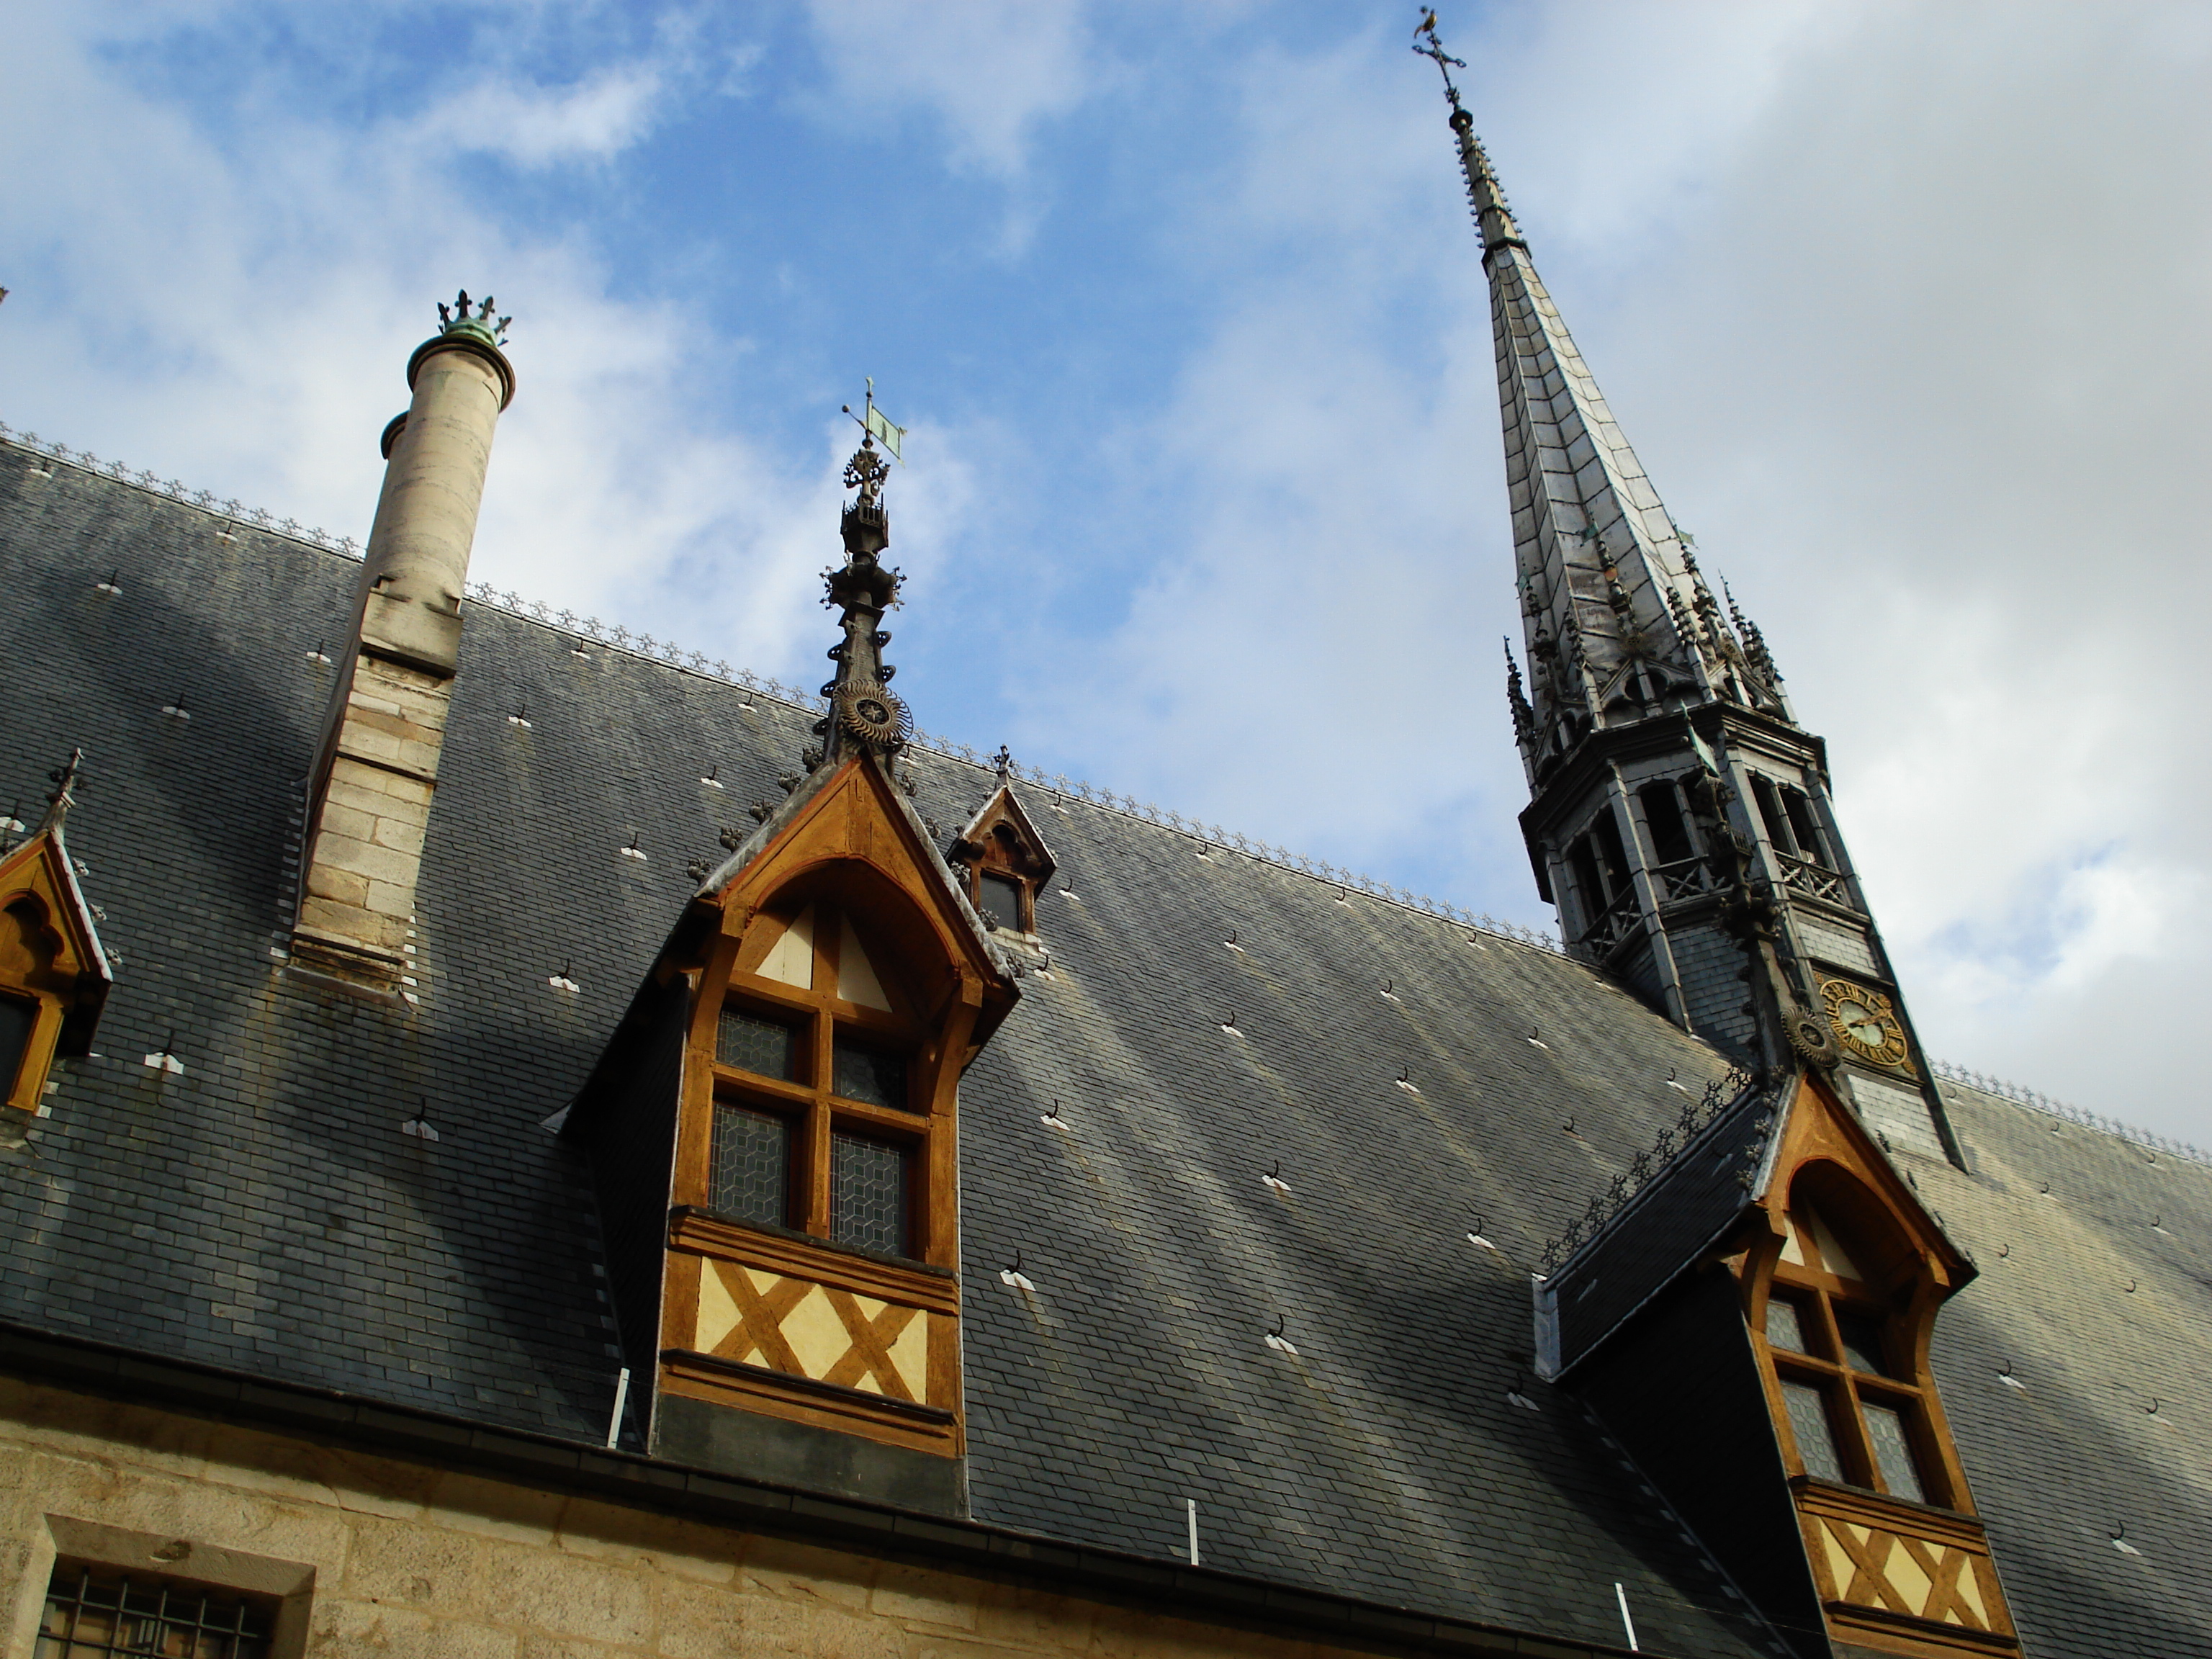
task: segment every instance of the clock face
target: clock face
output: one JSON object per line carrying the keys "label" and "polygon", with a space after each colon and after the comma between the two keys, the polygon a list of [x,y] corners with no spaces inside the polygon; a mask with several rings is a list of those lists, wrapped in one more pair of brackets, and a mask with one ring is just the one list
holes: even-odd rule
{"label": "clock face", "polygon": [[1882,1066],[1899,1066],[1905,1061],[1910,1047],[1891,999],[1883,994],[1833,979],[1824,981],[1820,988],[1832,1030],[1846,1051],[1863,1060]]}

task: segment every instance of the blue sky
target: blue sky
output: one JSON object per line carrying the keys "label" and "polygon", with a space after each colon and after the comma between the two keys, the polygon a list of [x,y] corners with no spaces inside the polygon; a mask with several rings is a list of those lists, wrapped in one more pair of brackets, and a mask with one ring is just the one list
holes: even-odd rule
{"label": "blue sky", "polygon": [[[495,453],[476,574],[790,679],[812,682],[830,635],[814,601],[863,375],[914,436],[890,499],[910,598],[891,653],[921,724],[1497,915],[1542,923],[1512,817],[1525,798],[1502,701],[1497,640],[1515,627],[1486,296],[1431,67],[1407,51],[1418,8],[1392,4],[816,3],[770,6],[25,4],[0,73],[0,419],[345,533],[364,533],[378,479],[374,437],[404,400],[404,356],[459,284],[512,311],[520,389]],[[1804,719],[1832,738],[1844,821],[1936,1051],[2086,1104],[2212,1141],[2187,1042],[2212,917],[2192,664],[2209,581],[2198,494],[2212,356],[2208,15],[2191,5],[1684,3],[1462,6],[1443,19],[1475,112],[1553,290],[1664,498],[1767,631]]]}

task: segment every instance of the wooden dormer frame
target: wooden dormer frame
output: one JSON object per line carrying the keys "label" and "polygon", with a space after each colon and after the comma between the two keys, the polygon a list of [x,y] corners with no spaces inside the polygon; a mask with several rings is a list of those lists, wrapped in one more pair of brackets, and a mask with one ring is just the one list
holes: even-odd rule
{"label": "wooden dormer frame", "polygon": [[[945,1457],[963,1450],[959,1359],[957,1090],[960,1075],[1018,994],[917,819],[874,760],[863,756],[801,790],[693,903],[710,929],[697,948],[680,1092],[661,1323],[661,1391]],[[891,1149],[903,1160],[908,1231],[888,1249],[836,1238],[833,1171],[842,1136],[847,1151]],[[746,1116],[785,1126],[787,1200],[781,1217],[734,1213],[712,1201],[717,1123],[733,1133]],[[751,1067],[717,1047],[725,1012],[782,1026],[792,1034],[787,1075]],[[839,1082],[839,1040],[902,1059],[904,1097],[871,1102]],[[854,949],[866,959],[867,974],[855,979]]]}
{"label": "wooden dormer frame", "polygon": [[88,1053],[112,978],[111,971],[58,828],[40,830],[0,860],[0,995],[32,1007],[31,1030],[12,1076],[0,1079],[8,1107],[34,1114],[39,1111],[56,1057],[82,1057]]}
{"label": "wooden dormer frame", "polygon": [[997,926],[986,905],[983,883],[989,877],[1011,883],[1017,890],[1020,912],[1019,933],[1029,939],[1037,937],[1036,900],[1057,869],[1056,862],[1040,831],[1020,802],[1012,785],[1004,783],[957,837],[948,855],[963,868],[966,896],[987,926]]}
{"label": "wooden dormer frame", "polygon": [[[1831,1634],[1863,1649],[1913,1656],[2017,1653],[2019,1645],[1929,1359],[1937,1310],[1975,1272],[1855,1116],[1821,1080],[1801,1079],[1763,1194],[1750,1212],[1751,1240],[1735,1261],[1747,1328]],[[1889,1488],[1869,1407],[1895,1411],[1922,1497]],[[1791,1384],[1817,1391],[1796,1395],[1802,1411],[1817,1399],[1832,1438],[1839,1479],[1826,1478],[1792,1423]],[[1769,1319],[1778,1300],[1795,1310],[1802,1351],[1779,1339],[1787,1324]]]}

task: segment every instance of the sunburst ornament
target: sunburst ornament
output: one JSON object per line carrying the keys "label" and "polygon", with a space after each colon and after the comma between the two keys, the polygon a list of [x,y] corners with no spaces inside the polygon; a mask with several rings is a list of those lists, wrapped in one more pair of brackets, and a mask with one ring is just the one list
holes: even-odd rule
{"label": "sunburst ornament", "polygon": [[837,687],[834,695],[835,716],[841,729],[858,741],[888,755],[905,747],[912,731],[911,715],[903,702],[879,682],[866,681]]}
{"label": "sunburst ornament", "polygon": [[1824,979],[1820,987],[1832,1031],[1850,1054],[1871,1064],[1896,1067],[1906,1062],[1910,1045],[1890,997],[1840,979]]}

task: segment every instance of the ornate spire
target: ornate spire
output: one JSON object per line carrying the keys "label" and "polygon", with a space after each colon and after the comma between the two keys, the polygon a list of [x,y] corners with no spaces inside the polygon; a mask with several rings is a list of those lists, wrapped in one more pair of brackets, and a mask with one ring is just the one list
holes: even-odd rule
{"label": "ornate spire", "polygon": [[1437,63],[1490,282],[1520,590],[1531,664],[1536,740],[1525,751],[1532,781],[1592,731],[1719,700],[1783,711],[1760,675],[1737,672],[1743,653],[1548,295],[1449,70],[1463,64],[1443,50],[1432,11],[1423,17],[1413,50]]}
{"label": "ornate spire", "polygon": [[820,691],[830,702],[829,713],[813,727],[823,744],[806,756],[810,766],[868,752],[886,762],[904,747],[911,731],[911,720],[904,703],[888,689],[896,669],[882,660],[881,652],[892,635],[879,627],[885,611],[898,605],[902,574],[879,561],[889,543],[888,515],[882,496],[890,467],[874,443],[879,429],[903,436],[903,430],[881,420],[873,408],[871,387],[861,443],[845,466],[843,485],[857,494],[843,507],[840,528],[847,556],[843,567],[825,571],[823,605],[840,610],[842,640],[827,653],[839,666]]}

